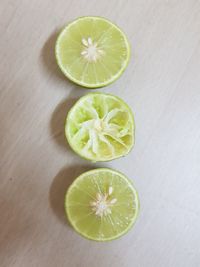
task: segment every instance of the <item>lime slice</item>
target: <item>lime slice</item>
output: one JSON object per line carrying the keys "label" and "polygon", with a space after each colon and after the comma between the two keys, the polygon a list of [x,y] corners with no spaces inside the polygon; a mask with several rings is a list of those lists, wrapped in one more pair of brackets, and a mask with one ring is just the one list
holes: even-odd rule
{"label": "lime slice", "polygon": [[111,83],[119,77],[125,69],[128,63],[130,56],[130,46],[124,33],[115,25],[106,19],[99,17],[81,17],[72,22],[65,27],[58,37],[55,50],[58,64],[63,73],[72,81],[82,86],[90,88],[95,88],[105,86]]}
{"label": "lime slice", "polygon": [[68,141],[73,150],[82,157],[94,162],[99,161],[106,161],[121,157],[129,153],[134,143],[134,119],[131,110],[126,103],[119,98],[113,95],[101,93],[90,93],[80,98],[71,109],[68,114],[65,127],[65,133]]}
{"label": "lime slice", "polygon": [[69,220],[74,229],[80,234],[86,238],[98,241],[106,241],[115,239],[123,235],[133,226],[139,211],[139,201],[137,193],[131,181],[122,174],[114,170],[106,168],[101,168],[99,169],[95,169],[84,173],[77,178],[68,189],[65,200],[65,209]]}

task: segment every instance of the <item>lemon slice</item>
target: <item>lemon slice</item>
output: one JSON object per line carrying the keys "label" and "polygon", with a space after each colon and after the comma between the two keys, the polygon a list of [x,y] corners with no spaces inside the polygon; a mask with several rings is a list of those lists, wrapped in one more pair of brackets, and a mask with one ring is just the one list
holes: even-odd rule
{"label": "lemon slice", "polygon": [[94,88],[106,86],[116,80],[120,76],[127,66],[130,56],[130,46],[124,33],[115,25],[106,19],[99,17],[81,17],[72,22],[65,27],[58,37],[56,44],[55,50],[57,62],[63,73],[72,81],[82,86],[90,88]]}
{"label": "lemon slice", "polygon": [[68,189],[65,200],[65,209],[69,220],[74,229],[80,234],[86,238],[98,241],[106,241],[115,239],[125,234],[133,225],[137,217],[139,209],[139,202],[138,195],[131,181],[122,174],[114,170],[106,168],[99,168],[84,173],[77,178]]}
{"label": "lemon slice", "polygon": [[134,119],[131,110],[125,102],[119,98],[113,95],[102,93],[90,93],[80,98],[71,109],[68,114],[66,121],[65,130],[66,137],[72,149],[83,158],[90,160],[94,162],[99,161],[107,161],[121,157],[129,153],[134,144]]}

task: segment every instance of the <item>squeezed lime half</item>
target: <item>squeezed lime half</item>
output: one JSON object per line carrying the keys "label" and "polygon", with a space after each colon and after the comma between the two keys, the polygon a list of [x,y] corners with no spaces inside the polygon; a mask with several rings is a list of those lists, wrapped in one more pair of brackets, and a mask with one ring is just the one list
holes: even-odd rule
{"label": "squeezed lime half", "polygon": [[94,88],[106,86],[116,80],[120,76],[127,66],[130,56],[130,47],[127,39],[124,33],[115,25],[106,19],[101,17],[93,17],[80,17],[66,26],[61,32],[57,40],[55,50],[57,62],[63,73],[72,81],[82,86],[90,88]]}
{"label": "squeezed lime half", "polygon": [[81,174],[72,184],[67,191],[65,201],[65,208],[68,219],[75,230],[80,234],[86,238],[98,241],[106,241],[115,239],[125,234],[133,225],[137,217],[139,209],[139,201],[137,192],[131,181],[120,172],[106,168],[99,168]]}
{"label": "squeezed lime half", "polygon": [[83,158],[90,160],[94,162],[101,161],[108,161],[124,156],[129,153],[134,144],[134,118],[131,110],[123,100],[113,95],[102,93],[90,93],[80,98],[74,105],[69,112],[66,120],[65,129],[65,135],[72,149]]}

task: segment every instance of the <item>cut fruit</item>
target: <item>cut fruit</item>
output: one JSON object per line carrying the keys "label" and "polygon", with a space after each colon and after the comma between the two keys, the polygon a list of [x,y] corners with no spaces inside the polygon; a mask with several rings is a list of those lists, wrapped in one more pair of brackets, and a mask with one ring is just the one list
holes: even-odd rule
{"label": "cut fruit", "polygon": [[134,118],[131,110],[125,102],[119,98],[113,95],[101,93],[90,93],[80,98],[71,109],[68,114],[66,121],[65,130],[66,137],[73,150],[82,157],[94,162],[99,161],[107,161],[124,156],[129,153],[134,143]]}
{"label": "cut fruit", "polygon": [[84,173],[77,178],[68,189],[65,200],[65,208],[68,219],[75,230],[80,234],[86,238],[98,241],[106,241],[115,239],[125,234],[133,225],[137,217],[139,209],[139,202],[138,195],[131,181],[122,174],[111,169],[105,168],[99,168]]}
{"label": "cut fruit", "polygon": [[69,79],[78,84],[85,87],[92,88],[102,87],[111,83],[119,77],[125,69],[128,63],[130,56],[130,46],[124,33],[115,25],[106,19],[99,17],[81,17],[67,25],[58,37],[55,50],[57,62],[62,71]]}

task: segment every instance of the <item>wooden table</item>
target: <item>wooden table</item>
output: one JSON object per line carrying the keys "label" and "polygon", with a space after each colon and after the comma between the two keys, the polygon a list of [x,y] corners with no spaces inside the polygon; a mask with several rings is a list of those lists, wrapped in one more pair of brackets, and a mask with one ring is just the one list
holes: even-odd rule
{"label": "wooden table", "polygon": [[[45,0],[41,1],[13,0],[1,0],[0,7],[0,102],[0,182],[0,267],[7,267],[134,267],[200,267],[200,2],[196,0],[104,0],[94,1]],[[135,114],[136,126],[136,144],[134,150],[127,157],[107,163],[93,164],[81,159],[72,152],[65,141],[63,127],[65,117],[67,112],[77,98],[89,92],[69,82],[59,70],[55,62],[54,49],[57,34],[64,25],[75,18],[84,15],[98,15],[103,16],[118,24],[126,33],[132,46],[132,55],[130,63],[126,71],[117,82],[99,91],[117,94],[122,97],[132,108]],[[133,230],[121,239],[106,243],[98,243],[86,240],[75,233],[66,221],[63,208],[63,200],[66,189],[76,176],[84,171],[100,166],[105,166],[118,169],[133,179],[140,196],[141,210],[139,218]]]}

